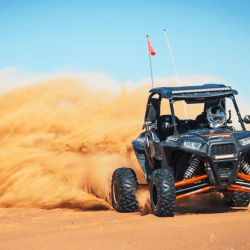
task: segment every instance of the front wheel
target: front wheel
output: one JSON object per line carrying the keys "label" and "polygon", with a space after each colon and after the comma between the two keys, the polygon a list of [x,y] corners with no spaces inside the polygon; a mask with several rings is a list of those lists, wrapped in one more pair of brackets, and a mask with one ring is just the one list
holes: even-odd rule
{"label": "front wheel", "polygon": [[174,179],[172,174],[169,170],[165,169],[158,169],[153,172],[153,173],[151,177],[150,188],[150,195],[151,205],[153,212],[156,216],[163,217],[172,217],[175,215],[176,199],[176,192],[174,184]]}
{"label": "front wheel", "polygon": [[137,178],[136,177],[135,173],[132,169],[123,167],[115,170],[112,177],[111,187],[112,205],[114,209],[118,212],[134,212],[138,210],[139,205],[136,199],[135,193],[138,188]]}
{"label": "front wheel", "polygon": [[249,204],[250,194],[246,192],[232,191],[226,191],[224,194],[224,200],[227,206],[234,207],[247,207]]}

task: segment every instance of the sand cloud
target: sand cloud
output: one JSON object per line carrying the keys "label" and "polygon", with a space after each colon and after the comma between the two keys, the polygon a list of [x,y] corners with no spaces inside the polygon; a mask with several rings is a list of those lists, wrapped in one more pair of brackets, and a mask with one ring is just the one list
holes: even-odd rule
{"label": "sand cloud", "polygon": [[[143,79],[140,83],[136,84],[129,82],[120,85],[108,77],[100,74],[95,75],[88,74],[84,75],[55,76],[35,80],[36,83],[18,87],[3,93],[0,97],[0,155],[1,159],[0,170],[0,207],[31,207],[50,208],[67,207],[85,209],[110,209],[110,183],[113,170],[119,167],[126,166],[134,168],[141,183],[143,180],[142,173],[132,150],[131,142],[141,131],[150,83],[149,79]],[[155,83],[159,85],[172,85],[177,84],[171,79],[156,79]],[[0,78],[1,87],[4,88],[4,78]]]}

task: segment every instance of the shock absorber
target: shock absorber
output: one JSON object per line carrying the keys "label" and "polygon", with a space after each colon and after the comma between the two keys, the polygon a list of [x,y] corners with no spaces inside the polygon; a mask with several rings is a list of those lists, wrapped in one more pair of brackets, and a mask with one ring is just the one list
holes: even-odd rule
{"label": "shock absorber", "polygon": [[198,158],[193,158],[193,160],[192,158],[189,166],[185,172],[184,175],[184,180],[187,179],[192,178],[196,170],[198,169],[200,162]]}
{"label": "shock absorber", "polygon": [[250,167],[248,163],[244,158],[240,163],[241,170],[245,173],[245,174],[250,175]]}

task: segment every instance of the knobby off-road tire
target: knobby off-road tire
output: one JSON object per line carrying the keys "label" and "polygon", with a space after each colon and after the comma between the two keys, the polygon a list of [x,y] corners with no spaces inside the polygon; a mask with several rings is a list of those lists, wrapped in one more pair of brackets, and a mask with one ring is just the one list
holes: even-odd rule
{"label": "knobby off-road tire", "polygon": [[174,179],[172,174],[169,170],[165,169],[158,169],[153,172],[153,173],[151,177],[150,188],[150,195],[151,205],[153,212],[156,216],[163,217],[172,217],[175,215],[176,199],[176,192],[174,184]]}
{"label": "knobby off-road tire", "polygon": [[135,193],[138,188],[137,178],[135,173],[132,169],[123,167],[125,168],[120,168],[115,170],[112,177],[111,187],[112,205],[114,209],[118,212],[134,212],[138,210],[139,206],[138,201],[137,203]]}
{"label": "knobby off-road tire", "polygon": [[230,191],[228,191],[224,193],[224,200],[227,206],[234,207],[247,207],[249,204],[250,194],[246,192]]}

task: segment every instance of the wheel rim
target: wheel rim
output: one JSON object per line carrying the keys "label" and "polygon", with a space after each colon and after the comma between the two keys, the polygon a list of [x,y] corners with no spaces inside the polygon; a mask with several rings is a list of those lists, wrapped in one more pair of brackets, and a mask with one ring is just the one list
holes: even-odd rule
{"label": "wheel rim", "polygon": [[114,181],[113,184],[113,198],[115,203],[117,204],[118,203],[119,195],[119,190],[117,181]]}
{"label": "wheel rim", "polygon": [[157,200],[158,194],[157,188],[155,184],[153,184],[152,191],[152,199],[153,207],[156,208],[158,204],[158,198]]}

